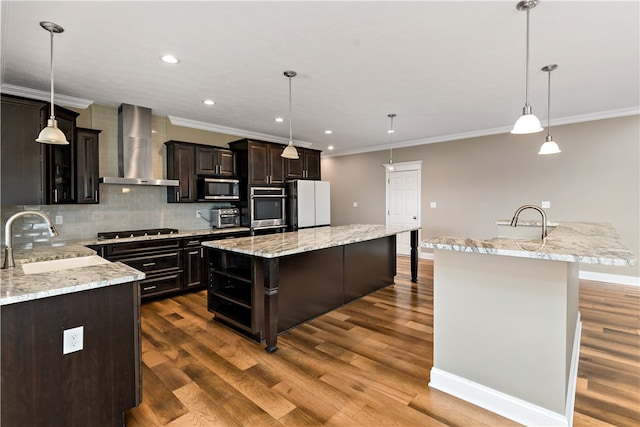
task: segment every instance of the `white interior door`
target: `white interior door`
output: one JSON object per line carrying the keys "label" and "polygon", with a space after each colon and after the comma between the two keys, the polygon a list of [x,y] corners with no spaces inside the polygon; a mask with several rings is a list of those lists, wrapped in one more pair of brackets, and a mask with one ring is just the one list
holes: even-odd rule
{"label": "white interior door", "polygon": [[[421,162],[395,163],[393,171],[387,171],[387,225],[417,226],[421,225],[420,218],[421,194],[420,184],[421,172]],[[397,236],[397,254],[410,255],[410,233],[402,233]]]}

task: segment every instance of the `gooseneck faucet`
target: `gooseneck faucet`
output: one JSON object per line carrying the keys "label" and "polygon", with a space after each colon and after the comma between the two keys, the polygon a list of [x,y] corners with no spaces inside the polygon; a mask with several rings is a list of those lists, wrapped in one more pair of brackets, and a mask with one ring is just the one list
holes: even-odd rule
{"label": "gooseneck faucet", "polygon": [[547,236],[547,219],[546,214],[543,209],[537,206],[533,205],[523,205],[517,209],[514,215],[510,224],[513,228],[517,226],[519,214],[526,209],[532,209],[536,210],[541,214],[542,218],[542,240]]}
{"label": "gooseneck faucet", "polygon": [[18,218],[29,215],[33,215],[38,216],[45,220],[49,228],[50,236],[58,236],[59,234],[51,220],[46,214],[36,211],[21,211],[11,216],[7,221],[5,227],[5,255],[2,269],[5,269],[15,267],[13,256],[12,238],[13,240],[12,228],[13,222]]}

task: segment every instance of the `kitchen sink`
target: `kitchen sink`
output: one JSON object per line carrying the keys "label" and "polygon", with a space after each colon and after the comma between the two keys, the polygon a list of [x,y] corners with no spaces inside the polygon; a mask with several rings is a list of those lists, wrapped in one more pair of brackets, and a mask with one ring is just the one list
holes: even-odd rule
{"label": "kitchen sink", "polygon": [[[515,227],[508,225],[497,224],[497,237],[500,238],[523,239],[541,239],[541,225],[537,224],[533,225],[519,224]],[[552,223],[548,223],[547,228],[547,235],[552,232],[557,224]]]}
{"label": "kitchen sink", "polygon": [[36,274],[85,267],[100,265],[109,263],[111,262],[97,255],[92,256],[78,257],[28,263],[22,265],[22,268],[25,274]]}

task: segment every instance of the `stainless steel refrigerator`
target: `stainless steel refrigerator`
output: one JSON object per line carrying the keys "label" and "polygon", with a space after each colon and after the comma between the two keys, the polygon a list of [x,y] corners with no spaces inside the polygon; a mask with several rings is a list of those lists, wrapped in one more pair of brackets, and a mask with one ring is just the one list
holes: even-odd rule
{"label": "stainless steel refrigerator", "polygon": [[295,180],[287,182],[288,221],[289,229],[294,230],[311,227],[330,225],[331,221],[330,206],[330,182],[326,181],[300,180]]}

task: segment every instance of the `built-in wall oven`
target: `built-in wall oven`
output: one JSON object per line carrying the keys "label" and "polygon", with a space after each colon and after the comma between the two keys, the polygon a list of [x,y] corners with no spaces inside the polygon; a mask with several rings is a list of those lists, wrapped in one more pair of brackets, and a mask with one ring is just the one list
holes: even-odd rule
{"label": "built-in wall oven", "polygon": [[280,187],[251,187],[250,192],[250,225],[252,229],[278,228],[286,226],[286,209],[285,205],[286,197],[285,189]]}

